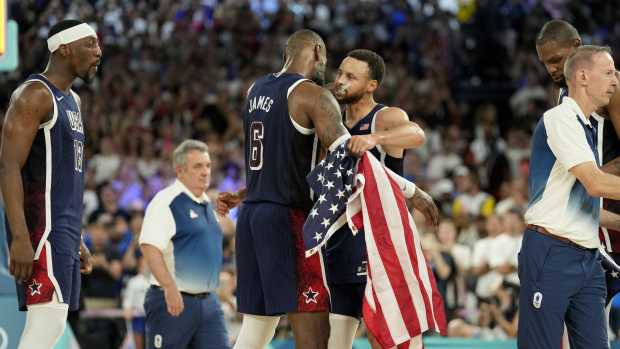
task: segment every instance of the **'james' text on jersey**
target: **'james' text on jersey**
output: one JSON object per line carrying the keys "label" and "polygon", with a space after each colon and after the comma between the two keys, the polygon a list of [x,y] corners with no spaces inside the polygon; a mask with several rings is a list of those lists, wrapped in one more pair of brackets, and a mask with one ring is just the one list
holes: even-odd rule
{"label": "'james' text on jersey", "polygon": [[251,113],[256,110],[258,109],[262,110],[266,112],[269,112],[274,101],[270,98],[265,96],[254,96],[249,102],[249,111],[247,112]]}

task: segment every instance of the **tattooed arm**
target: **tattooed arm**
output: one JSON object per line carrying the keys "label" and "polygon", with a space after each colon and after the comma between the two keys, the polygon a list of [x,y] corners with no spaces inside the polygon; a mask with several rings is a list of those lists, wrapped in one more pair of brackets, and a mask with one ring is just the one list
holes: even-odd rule
{"label": "tattooed arm", "polygon": [[289,97],[288,105],[291,117],[296,123],[305,128],[309,129],[314,128],[323,148],[327,148],[336,142],[337,145],[344,139],[350,136],[343,124],[340,109],[337,102],[331,93],[327,90],[311,82],[304,82],[295,89]]}
{"label": "tattooed arm", "polygon": [[342,122],[342,118],[339,106],[332,94],[328,90],[310,82],[304,82],[290,94],[288,104],[292,119],[301,126],[307,128],[314,128],[323,148],[332,148],[338,145],[347,138],[351,138],[348,147],[350,152],[356,156],[360,156],[367,150],[371,149],[377,144],[372,135],[359,135],[351,137]]}

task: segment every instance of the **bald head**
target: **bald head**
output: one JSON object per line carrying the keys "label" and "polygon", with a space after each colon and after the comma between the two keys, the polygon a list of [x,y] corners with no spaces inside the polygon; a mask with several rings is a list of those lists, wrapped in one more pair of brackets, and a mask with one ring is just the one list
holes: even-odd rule
{"label": "bald head", "polygon": [[286,56],[291,58],[294,57],[305,48],[314,48],[315,46],[326,47],[321,37],[315,32],[311,30],[306,29],[302,29],[292,34],[288,39],[286,43],[286,47],[285,52]]}
{"label": "bald head", "polygon": [[568,45],[575,42],[576,40],[581,41],[578,31],[568,22],[561,20],[551,20],[543,26],[537,36],[536,45],[539,46],[552,42],[562,45]]}
{"label": "bald head", "polygon": [[325,44],[320,36],[316,32],[306,29],[302,29],[292,34],[288,39],[286,43],[285,54],[285,61],[284,70],[304,75],[307,78],[312,80],[320,85],[324,85],[327,56]]}
{"label": "bald head", "polygon": [[578,48],[573,55],[570,56],[567,60],[564,67],[564,75],[567,82],[574,81],[576,72],[583,69],[590,69],[594,63],[594,59],[597,55],[604,54],[611,55],[611,51],[609,47],[605,46],[585,45]]}

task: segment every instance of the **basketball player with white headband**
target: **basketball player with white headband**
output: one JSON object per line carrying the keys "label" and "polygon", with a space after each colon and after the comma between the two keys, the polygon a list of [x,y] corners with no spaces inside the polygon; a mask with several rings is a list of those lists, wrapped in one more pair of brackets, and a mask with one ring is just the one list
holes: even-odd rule
{"label": "basketball player with white headband", "polygon": [[18,349],[50,349],[63,334],[69,310],[78,310],[81,279],[80,273],[88,273],[92,270],[91,255],[81,239],[84,183],[84,133],[80,97],[70,88],[77,77],[89,83],[95,76],[102,54],[95,31],[88,24],[73,20],[64,20],[51,27],[47,44],[51,55],[44,73],[31,75],[13,93],[5,116],[0,147],[0,186],[6,206],[7,233],[9,244],[9,271],[15,278],[20,311],[27,311],[26,321]]}

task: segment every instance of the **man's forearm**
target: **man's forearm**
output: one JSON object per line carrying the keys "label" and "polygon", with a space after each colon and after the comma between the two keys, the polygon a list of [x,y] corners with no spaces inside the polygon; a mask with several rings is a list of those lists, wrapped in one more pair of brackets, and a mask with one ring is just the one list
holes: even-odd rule
{"label": "man's forearm", "polygon": [[595,192],[593,196],[601,197],[616,200],[620,200],[620,177],[609,173],[599,172],[599,174],[594,180]]}
{"label": "man's forearm", "polygon": [[166,288],[172,286],[176,287],[176,283],[166,266],[165,263],[162,252],[156,247],[151,245],[145,244],[141,244],[141,249],[146,259],[147,264],[152,273],[162,288]]}
{"label": "man's forearm", "polygon": [[421,128],[414,124],[405,124],[389,130],[374,132],[378,139],[378,143],[384,146],[394,147],[404,149],[416,148],[424,144],[426,140],[424,132]]}
{"label": "man's forearm", "polygon": [[242,188],[237,191],[237,194],[240,200],[244,200],[247,194],[247,188]]}

